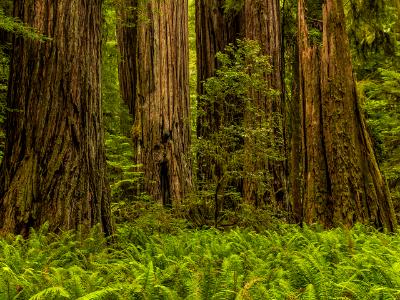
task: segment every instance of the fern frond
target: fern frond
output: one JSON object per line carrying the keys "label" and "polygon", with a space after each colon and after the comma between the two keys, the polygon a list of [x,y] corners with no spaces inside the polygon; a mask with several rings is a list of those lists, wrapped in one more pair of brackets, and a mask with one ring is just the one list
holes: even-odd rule
{"label": "fern frond", "polygon": [[66,290],[62,287],[50,287],[43,290],[29,298],[29,300],[43,300],[59,298],[60,297],[66,299],[70,299],[71,295],[69,294],[67,290]]}

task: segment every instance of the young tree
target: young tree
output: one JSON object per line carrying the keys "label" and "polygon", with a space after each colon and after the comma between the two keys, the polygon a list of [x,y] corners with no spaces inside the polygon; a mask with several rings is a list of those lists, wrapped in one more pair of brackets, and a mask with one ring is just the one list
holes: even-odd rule
{"label": "young tree", "polygon": [[93,226],[100,223],[104,232],[109,235],[112,231],[110,216],[109,189],[106,178],[103,139],[102,116],[100,90],[101,9],[101,0],[60,0],[56,2],[41,0],[35,1],[14,1],[14,15],[50,39],[45,41],[14,37],[8,96],[7,139],[5,153],[0,172],[0,228],[4,231],[27,235],[30,227],[38,227],[48,221],[50,230],[55,231],[74,229],[88,230]]}
{"label": "young tree", "polygon": [[299,54],[300,100],[302,127],[302,165],[304,188],[304,199],[303,203],[304,219],[307,223],[319,222],[329,227],[341,225],[350,226],[356,222],[369,223],[392,230],[396,228],[396,219],[387,187],[378,167],[357,96],[351,62],[349,44],[346,31],[342,0],[310,1],[298,0],[298,32]]}
{"label": "young tree", "polygon": [[[142,165],[145,179],[145,190],[156,200],[166,206],[174,206],[182,201],[191,191],[192,187],[190,142],[191,138],[188,60],[188,1],[166,0],[157,1],[153,0],[145,3],[131,3],[136,14],[134,27],[125,30],[126,23],[120,26],[119,41],[122,57],[120,76],[122,94],[134,117],[134,125],[132,131],[135,144],[136,158],[137,163]],[[123,17],[121,21],[128,19]]]}
{"label": "young tree", "polygon": [[205,94],[201,96],[204,103],[222,103],[229,108],[220,112],[220,116],[224,121],[219,128],[197,142],[199,160],[207,161],[220,167],[214,175],[217,179],[214,189],[213,205],[214,209],[214,223],[216,227],[224,219],[221,213],[226,209],[235,209],[240,199],[240,195],[237,190],[237,179],[244,179],[246,183],[252,183],[254,197],[251,203],[256,207],[264,204],[258,199],[263,199],[265,194],[271,191],[268,167],[265,162],[275,162],[280,155],[281,149],[276,141],[276,134],[271,115],[265,113],[265,102],[256,100],[271,98],[276,95],[276,91],[271,89],[270,84],[265,77],[271,71],[270,58],[262,54],[262,48],[257,41],[249,40],[237,40],[235,44],[231,44],[226,47],[224,52],[217,53],[219,67],[216,71],[216,75],[206,80],[204,84]]}
{"label": "young tree", "polygon": [[[196,4],[197,63],[198,69],[198,86],[197,91],[199,95],[204,94],[204,81],[213,76],[218,66],[215,56],[217,52],[222,51],[230,43],[234,43],[236,39],[241,38],[258,41],[262,48],[262,54],[270,57],[270,64],[273,68],[272,72],[266,74],[265,78],[270,88],[279,91],[274,96],[252,92],[250,96],[254,105],[263,110],[265,115],[269,119],[271,127],[276,125],[276,141],[284,137],[279,124],[271,125],[283,115],[281,63],[281,40],[279,6],[279,1],[273,0],[255,1],[251,0],[239,1],[214,1],[210,0],[202,1],[198,0]],[[258,174],[262,169],[272,175],[269,184],[269,192],[262,195],[257,190],[257,183],[252,176],[245,176],[243,183],[238,186],[246,202],[251,203],[257,206],[266,201],[276,205],[283,206],[286,190],[285,185],[285,164],[282,160],[253,161],[249,159],[246,164],[247,174]],[[199,116],[197,122],[197,134],[199,138],[206,138],[225,124],[229,108],[223,102],[205,103],[200,98],[198,104]],[[210,170],[218,173],[222,166],[211,166],[212,162],[199,160],[199,174],[200,180],[215,180],[215,175]],[[261,122],[250,115],[242,114],[241,118],[246,119],[247,127],[254,127],[260,126]],[[250,139],[245,139],[247,156],[251,158],[252,144]],[[284,150],[282,145],[281,151],[284,158]]]}
{"label": "young tree", "polygon": [[[225,5],[226,1],[214,0],[195,0],[195,7],[196,55],[197,77],[197,116],[196,125],[197,137],[200,143],[204,140],[209,139],[214,133],[219,131],[222,125],[223,115],[225,109],[225,114],[233,114],[224,108],[224,104],[219,101],[210,102],[203,99],[202,95],[207,94],[204,87],[206,80],[216,75],[217,68],[221,66],[218,61],[216,56],[218,52],[222,52],[229,44],[233,43],[240,37],[241,15],[242,5],[235,9],[227,9]],[[218,184],[223,173],[224,166],[213,160],[206,159],[203,155],[198,153],[197,156],[197,179],[199,190],[213,190],[213,186]],[[229,122],[225,121],[225,125]]]}

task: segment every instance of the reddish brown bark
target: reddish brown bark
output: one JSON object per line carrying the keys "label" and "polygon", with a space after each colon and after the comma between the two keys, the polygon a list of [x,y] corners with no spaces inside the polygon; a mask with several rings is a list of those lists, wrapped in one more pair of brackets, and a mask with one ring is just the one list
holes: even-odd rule
{"label": "reddish brown bark", "polygon": [[[132,102],[131,108],[134,116],[134,125],[132,130],[135,144],[137,163],[141,164],[144,172],[146,190],[155,200],[168,206],[174,206],[180,203],[191,192],[192,186],[190,141],[191,137],[190,122],[190,110],[188,64],[188,1],[166,0],[144,3],[140,3],[137,9],[143,14],[138,20],[134,29],[128,29],[120,33],[119,40],[125,60],[129,59],[129,64],[124,71],[120,72],[126,81],[121,87],[128,103]],[[134,92],[124,90],[128,85]],[[126,49],[132,46],[136,51]],[[128,75],[133,72],[137,75]],[[135,77],[137,82],[132,83]]]}
{"label": "reddish brown bark", "polygon": [[7,119],[7,141],[4,159],[1,166],[0,179],[0,228],[7,232],[27,234],[30,227],[38,227],[47,221],[51,231],[74,229],[88,230],[93,226],[100,223],[104,232],[109,235],[112,231],[110,217],[109,188],[106,180],[100,90],[101,1],[93,0],[62,0],[58,1],[39,0],[26,2],[14,1],[14,15],[52,40],[46,42],[20,38],[14,40],[13,54],[8,95],[8,105],[11,109]]}
{"label": "reddish brown bark", "polygon": [[[264,118],[267,120],[271,127],[275,127],[272,139],[279,140],[284,139],[282,128],[282,124],[284,115],[283,102],[283,94],[281,46],[281,29],[279,5],[279,0],[246,0],[244,5],[243,20],[244,32],[243,36],[247,39],[258,41],[262,49],[262,54],[269,57],[272,71],[265,76],[269,88],[278,92],[278,95],[264,96],[258,93],[252,93],[252,98],[256,107],[264,112]],[[245,178],[244,183],[243,192],[245,201],[257,205],[266,200],[275,207],[283,209],[286,203],[285,202],[286,191],[285,164],[284,160],[278,161],[268,160],[246,165],[250,171],[256,171],[263,168],[267,170],[272,179],[267,183],[269,191],[265,196],[269,199],[260,199],[257,190],[259,182],[254,182]],[[271,146],[284,158],[283,142],[280,147],[271,143]],[[252,116],[248,117],[247,126],[260,126]],[[252,144],[247,146],[247,152],[252,151]],[[274,124],[277,119],[280,124]]]}
{"label": "reddish brown bark", "polygon": [[304,157],[302,151],[302,123],[303,119],[301,115],[302,111],[302,107],[299,100],[300,86],[299,61],[299,47],[297,44],[294,51],[293,72],[292,93],[290,107],[290,147],[289,176],[289,196],[291,204],[290,215],[290,219],[296,223],[302,222],[303,216],[303,210],[302,206],[303,198],[303,179],[302,169]]}
{"label": "reddish brown bark", "polygon": [[304,0],[300,0],[298,6],[299,26],[300,95],[302,110],[303,153],[304,191],[304,220],[308,223],[318,222],[328,226],[350,226],[357,222],[365,223],[394,230],[396,223],[393,207],[386,185],[379,170],[358,101],[351,63],[349,44],[345,26],[342,0],[327,0],[322,6],[322,46],[311,42],[309,36],[310,25],[307,21],[307,16]]}
{"label": "reddish brown bark", "polygon": [[136,65],[136,55],[138,46],[137,39],[137,12],[136,8],[137,4],[137,0],[124,0],[121,5],[117,10],[119,19],[117,23],[117,37],[120,54],[121,57],[118,68],[120,90],[122,99],[128,106],[130,114],[134,116],[136,99],[135,98],[137,80]]}
{"label": "reddish brown bark", "polygon": [[[196,26],[197,78],[197,91],[198,95],[204,95],[204,90],[203,85],[205,80],[215,75],[215,71],[218,65],[216,54],[224,50],[229,43],[233,43],[240,37],[241,27],[241,12],[233,14],[226,15],[223,6],[223,1],[217,0],[196,0]],[[222,109],[221,103],[215,103],[210,108],[210,103],[206,103],[198,98],[198,110],[202,112],[197,119],[197,136],[206,138],[209,133],[219,129],[220,125],[220,113]],[[205,161],[204,167],[199,166],[206,174],[209,167]]]}

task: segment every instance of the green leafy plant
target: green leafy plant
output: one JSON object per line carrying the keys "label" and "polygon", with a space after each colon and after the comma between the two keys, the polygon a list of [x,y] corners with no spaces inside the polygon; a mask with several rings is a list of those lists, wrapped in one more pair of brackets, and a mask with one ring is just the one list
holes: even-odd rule
{"label": "green leafy plant", "polygon": [[[248,166],[261,165],[267,161],[283,160],[278,151],[283,140],[279,137],[282,133],[281,118],[279,114],[266,114],[264,108],[269,100],[278,94],[275,90],[270,89],[265,76],[271,71],[268,57],[262,54],[261,49],[256,41],[244,40],[237,40],[235,45],[231,44],[226,47],[225,51],[217,54],[217,59],[220,66],[216,71],[216,75],[206,80],[204,84],[205,94],[199,98],[206,111],[198,111],[199,115],[208,115],[212,109],[218,125],[208,123],[205,117],[201,127],[208,129],[208,134],[198,139],[196,144],[200,168],[209,170],[213,177],[212,179],[207,178],[199,185],[203,185],[199,196],[207,198],[205,205],[214,205],[214,225],[218,224],[224,217],[219,212],[224,209],[236,209],[241,200],[241,192],[235,189],[243,179],[247,179],[257,183],[257,192],[261,199],[270,189],[271,178],[266,167],[252,168]],[[258,103],[260,96],[266,103]]]}
{"label": "green leafy plant", "polygon": [[223,4],[224,14],[228,16],[235,16],[241,11],[244,6],[244,0],[224,0]]}
{"label": "green leafy plant", "polygon": [[26,25],[18,19],[6,15],[2,7],[0,7],[0,29],[10,32],[23,37],[38,40],[49,40],[49,38],[44,35],[40,33],[35,29]]}
{"label": "green leafy plant", "polygon": [[94,228],[89,237],[83,238],[71,232],[65,232],[60,235],[48,233],[46,227],[38,231],[32,231],[28,239],[10,236],[0,239],[0,299],[7,299],[301,299],[397,299],[400,295],[400,237],[398,233],[390,235],[385,234],[368,227],[357,225],[352,230],[340,229],[327,231],[309,227],[300,228],[293,225],[284,225],[259,233],[238,228],[224,233],[214,229],[206,230],[177,230],[173,234],[156,231],[151,233],[132,224],[119,225],[113,244],[102,238],[99,228]]}
{"label": "green leafy plant", "polygon": [[364,80],[359,82],[359,87],[360,93],[364,100],[364,105],[368,118],[368,125],[374,139],[374,144],[378,159],[381,164],[382,170],[385,175],[388,182],[397,212],[400,205],[400,72],[388,69],[378,69],[379,74],[375,74],[375,79]]}

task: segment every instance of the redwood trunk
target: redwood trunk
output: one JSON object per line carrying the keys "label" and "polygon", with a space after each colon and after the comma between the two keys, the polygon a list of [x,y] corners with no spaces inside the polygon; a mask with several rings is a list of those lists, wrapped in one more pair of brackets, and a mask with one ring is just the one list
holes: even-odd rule
{"label": "redwood trunk", "polygon": [[[119,38],[120,45],[123,49],[123,59],[128,60],[129,64],[126,68],[130,72],[124,71],[120,72],[127,82],[121,87],[128,103],[132,102],[131,107],[134,117],[134,125],[132,130],[135,144],[137,163],[141,164],[144,172],[146,191],[157,201],[167,206],[176,206],[192,191],[191,160],[190,144],[191,136],[188,61],[188,1],[169,0],[153,1],[138,4],[137,10],[144,14],[137,21],[135,29],[121,31]],[[123,91],[128,86],[133,89],[134,93]],[[131,47],[137,50],[126,50]],[[132,77],[129,73],[136,73]],[[135,77],[137,82],[132,82]]]}
{"label": "redwood trunk", "polygon": [[110,217],[109,188],[106,180],[103,141],[102,116],[100,90],[101,0],[61,0],[57,1],[37,0],[35,1],[14,1],[14,15],[43,34],[51,38],[51,41],[42,42],[18,37],[14,41],[8,96],[8,105],[11,109],[7,119],[7,141],[4,159],[1,166],[0,177],[0,228],[4,231],[27,235],[30,227],[38,227],[47,222],[51,231],[57,232],[61,230],[80,229],[86,231],[96,224],[101,224],[103,231],[108,235],[112,231]]}
{"label": "redwood trunk", "polygon": [[134,116],[136,99],[135,98],[137,80],[136,65],[136,55],[138,46],[137,37],[137,30],[136,26],[137,20],[137,0],[124,0],[122,5],[117,10],[119,19],[117,23],[117,37],[120,54],[120,59],[118,68],[121,97],[128,107],[131,115]]}
{"label": "redwood trunk", "polygon": [[328,226],[350,226],[359,222],[395,230],[396,222],[393,207],[386,185],[379,170],[358,101],[351,63],[349,45],[345,25],[342,0],[326,0],[321,7],[322,27],[314,22],[314,28],[322,32],[322,47],[316,42],[312,42],[309,34],[311,18],[307,14],[304,0],[300,0],[298,5],[299,25],[300,95],[302,109],[302,122],[304,163],[303,167],[305,188],[304,209],[304,220],[308,223],[318,222]]}
{"label": "redwood trunk", "polygon": [[[241,27],[241,17],[240,13],[235,14],[225,15],[223,5],[223,1],[217,0],[196,0],[196,30],[197,74],[197,91],[198,95],[204,95],[204,90],[203,85],[205,80],[215,75],[218,64],[216,57],[217,53],[223,51],[229,43],[233,43],[240,37]],[[222,108],[221,103],[215,103],[211,108],[209,102],[205,103],[200,99],[198,99],[198,110],[204,112],[204,114],[200,114],[197,120],[197,133],[198,137],[207,137],[209,133],[212,133],[220,128],[220,115]],[[207,173],[208,166],[204,166],[203,170]],[[202,165],[198,166],[202,169]]]}
{"label": "redwood trunk", "polygon": [[[270,57],[270,63],[273,71],[265,76],[269,88],[278,91],[279,95],[273,96],[265,96],[253,92],[252,97],[255,106],[259,109],[264,112],[264,117],[274,129],[274,134],[273,139],[277,140],[282,139],[283,143],[282,124],[284,115],[283,104],[283,85],[281,73],[282,72],[281,31],[279,0],[245,0],[243,22],[244,32],[243,36],[247,39],[258,41],[261,47],[263,55]],[[261,201],[266,200],[275,207],[283,209],[286,203],[284,203],[286,194],[285,161],[271,161],[259,161],[258,163],[245,166],[251,171],[255,171],[263,169],[267,170],[272,179],[266,182],[269,190],[267,199],[262,199],[257,191],[259,183],[246,179],[244,182],[243,192],[245,201],[253,203],[257,206]],[[284,158],[284,149],[282,144],[272,142],[271,144]],[[247,126],[260,126],[255,119],[251,115],[246,122]],[[247,151],[252,151],[252,144],[247,147]],[[279,124],[275,124],[277,120]]]}

